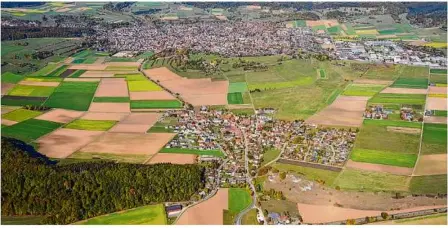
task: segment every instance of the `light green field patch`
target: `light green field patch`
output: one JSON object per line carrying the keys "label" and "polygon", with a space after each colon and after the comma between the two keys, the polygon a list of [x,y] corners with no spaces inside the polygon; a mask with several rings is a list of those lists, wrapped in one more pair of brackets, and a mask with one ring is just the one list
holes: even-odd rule
{"label": "light green field patch", "polygon": [[280,150],[273,148],[269,149],[263,154],[263,159],[262,166],[268,163],[273,160],[280,154]]}
{"label": "light green field patch", "polygon": [[2,118],[5,119],[19,122],[39,116],[42,112],[30,110],[22,109],[17,109],[13,111],[2,115]]}
{"label": "light green field patch", "polygon": [[82,225],[167,225],[167,218],[164,205],[162,204],[155,204],[157,205],[152,205],[140,207],[128,210],[105,215],[92,218],[85,221],[79,222],[75,224]]}
{"label": "light green field patch", "polygon": [[92,120],[78,119],[64,126],[64,128],[74,129],[83,130],[102,131],[106,131],[113,127],[117,121],[105,120]]}
{"label": "light green field patch", "polygon": [[408,191],[408,187],[407,182],[410,177],[376,172],[364,171],[351,169],[347,168],[341,172],[340,176],[336,179],[334,185],[339,187],[344,190],[353,190],[376,191],[401,192]]}
{"label": "light green field patch", "polygon": [[180,101],[176,100],[134,100],[130,102],[131,109],[163,109],[176,108],[180,108],[182,107],[182,103]]}
{"label": "light green field patch", "polygon": [[28,77],[23,80],[25,81],[42,82],[58,82],[62,81],[62,78],[56,77]]}
{"label": "light green field patch", "polygon": [[10,72],[6,72],[1,74],[1,82],[4,83],[13,83],[15,84],[19,82],[23,79],[24,76],[16,74],[14,74]]}
{"label": "light green field patch", "polygon": [[247,84],[244,82],[231,82],[233,83],[229,83],[229,86],[228,93],[234,93],[238,92],[243,93],[247,91]]}
{"label": "light green field patch", "polygon": [[66,69],[67,71],[68,65],[63,65],[59,67],[50,73],[46,75],[48,76],[53,77],[55,77],[60,76]]}
{"label": "light green field patch", "polygon": [[347,86],[342,94],[342,95],[351,96],[372,96],[376,94],[381,91],[384,87],[384,85],[380,85],[362,84],[351,84]]}
{"label": "light green field patch", "polygon": [[359,162],[387,165],[403,167],[411,168],[414,167],[415,163],[417,159],[417,154],[395,153],[394,152],[382,151],[362,149],[354,149],[351,153],[351,160]]}
{"label": "light green field patch", "polygon": [[163,90],[160,86],[153,82],[148,80],[144,80],[146,81],[127,81],[129,90],[130,92],[147,91],[159,91]]}
{"label": "light green field patch", "polygon": [[428,79],[426,78],[400,78],[396,80],[390,87],[397,88],[405,88],[422,89],[426,89],[428,86]]}
{"label": "light green field patch", "polygon": [[238,188],[229,188],[229,196],[228,194],[229,199],[228,206],[228,210],[233,213],[238,213],[242,211],[248,207],[252,202],[252,200],[248,189]]}
{"label": "light green field patch", "polygon": [[295,87],[300,86],[309,85],[313,84],[314,80],[313,77],[304,77],[298,80],[282,82],[263,83],[255,84],[249,84],[249,90],[253,90],[257,89],[264,90],[269,90],[287,88]]}
{"label": "light green field patch", "polygon": [[319,78],[322,79],[326,79],[327,77],[324,69],[318,69]]}
{"label": "light green field patch", "polygon": [[363,126],[386,126],[397,127],[416,128],[421,128],[422,123],[418,122],[401,121],[391,120],[381,120],[369,119],[365,119],[363,122]]}
{"label": "light green field patch", "polygon": [[8,95],[17,96],[26,96],[43,97],[47,97],[51,95],[55,89],[54,87],[42,86],[21,85],[20,85],[16,85],[13,89],[9,91]]}
{"label": "light green field patch", "polygon": [[55,63],[48,63],[48,65],[36,72],[30,75],[33,76],[46,76],[55,70],[59,67],[59,64]]}
{"label": "light green field patch", "polygon": [[244,103],[242,93],[240,92],[235,92],[233,93],[228,93],[227,96],[227,100],[229,104],[242,104]]}
{"label": "light green field patch", "polygon": [[426,95],[422,94],[397,94],[379,93],[381,94],[377,94],[369,100],[369,104],[373,103],[374,104],[388,104],[407,105],[424,105],[426,101]]}
{"label": "light green field patch", "polygon": [[446,153],[447,149],[447,125],[445,124],[439,124],[425,123],[424,126],[423,130],[422,151],[423,154],[441,154]]}

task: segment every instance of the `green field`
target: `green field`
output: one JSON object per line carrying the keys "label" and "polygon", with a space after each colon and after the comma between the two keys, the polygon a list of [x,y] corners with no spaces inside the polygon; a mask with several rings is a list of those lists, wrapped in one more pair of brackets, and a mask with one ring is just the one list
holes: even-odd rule
{"label": "green field", "polygon": [[338,175],[340,173],[338,172],[308,167],[297,166],[299,165],[284,164],[276,162],[270,166],[277,169],[282,172],[290,172],[305,176],[307,179],[317,181],[323,181],[325,185],[332,186],[334,181]]}
{"label": "green field", "polygon": [[77,82],[65,81],[61,83],[59,87],[56,88],[55,92],[72,93],[95,93],[98,83],[99,82]]}
{"label": "green field", "polygon": [[248,189],[238,188],[229,188],[228,197],[228,210],[233,213],[238,213],[242,211],[248,207],[252,202],[252,199],[250,193]]}
{"label": "green field", "polygon": [[26,98],[20,99],[14,99],[2,97],[1,99],[1,103],[2,105],[17,106],[33,105],[38,106],[42,105],[44,102],[44,101],[25,99]]}
{"label": "green field", "polygon": [[103,102],[120,103],[128,103],[130,102],[130,98],[128,97],[94,97],[93,102]]}
{"label": "green field", "polygon": [[402,65],[403,69],[401,72],[400,77],[403,78],[422,78],[427,79],[429,75],[429,71],[428,67],[412,66],[406,65]]}
{"label": "green field", "polygon": [[447,75],[445,74],[430,74],[430,80],[428,80],[432,83],[441,84],[447,84]]}
{"label": "green field", "polygon": [[182,107],[182,103],[180,101],[176,100],[137,100],[135,101],[131,101],[130,105],[132,110],[133,109],[163,109],[176,108],[180,108]]}
{"label": "green field", "polygon": [[241,92],[236,92],[232,93],[228,93],[227,96],[227,100],[229,104],[244,104],[243,97]]}
{"label": "green field", "polygon": [[128,81],[128,87],[130,92],[147,91],[159,91],[163,90],[162,88],[153,82],[148,80],[144,80],[146,81]]}
{"label": "green field", "polygon": [[62,80],[62,78],[58,77],[27,77],[23,80],[25,81],[42,82],[61,82]]}
{"label": "green field", "polygon": [[395,166],[413,168],[418,156],[417,154],[397,153],[385,151],[370,150],[364,149],[354,149],[351,153],[351,160],[359,162],[387,165]]}
{"label": "green field", "polygon": [[214,150],[203,150],[195,149],[177,148],[163,148],[158,152],[161,153],[170,153],[189,154],[204,155],[208,155],[218,157],[222,157],[226,156],[218,149]]}
{"label": "green field", "polygon": [[27,142],[38,139],[40,137],[53,131],[61,126],[61,124],[53,122],[41,120],[33,119],[29,119],[11,126],[2,128],[2,135],[19,139]]}
{"label": "green field", "polygon": [[424,78],[400,78],[396,80],[390,87],[397,88],[407,88],[422,89],[426,89],[428,86],[428,79]]}
{"label": "green field", "polygon": [[10,72],[6,72],[1,74],[1,82],[4,83],[11,83],[15,84],[21,81],[24,77],[24,76],[16,74],[14,74]]}
{"label": "green field", "polygon": [[89,107],[99,82],[70,82],[64,81],[57,87],[55,91],[48,99],[45,103],[45,106],[56,108],[61,108],[65,109],[83,111],[87,111]]}
{"label": "green field", "polygon": [[81,225],[167,225],[167,219],[164,204],[158,204],[154,205],[145,206],[105,215],[92,218],[85,221],[78,222],[74,224]]}
{"label": "green field", "polygon": [[33,76],[46,76],[57,69],[59,66],[59,64],[53,63],[48,63],[48,65],[36,72],[30,75]]}
{"label": "green field", "polygon": [[106,131],[113,127],[117,121],[105,120],[92,120],[78,119],[64,126],[64,128],[74,129],[83,130],[102,131]]}
{"label": "green field", "polygon": [[86,70],[76,70],[75,72],[68,76],[71,78],[79,78],[82,74],[86,72]]}
{"label": "green field", "polygon": [[375,191],[379,191],[404,192],[408,190],[407,182],[409,177],[376,172],[365,171],[349,169],[344,169],[341,173],[339,177],[335,181],[334,186],[338,186],[344,190],[358,190]]}
{"label": "green field", "polygon": [[447,69],[430,69],[430,73],[433,74],[445,74],[446,76],[447,72]]}
{"label": "green field", "polygon": [[247,84],[244,82],[231,82],[233,83],[229,83],[228,93],[236,93],[238,92],[243,93],[247,91]]}
{"label": "green field", "polygon": [[448,111],[442,110],[434,110],[434,116],[438,116],[447,117],[448,115]]}
{"label": "green field", "polygon": [[424,105],[426,100],[426,95],[424,94],[397,94],[379,93],[381,94],[377,94],[369,100],[368,104],[390,104],[397,105],[398,108],[401,105]]}
{"label": "green field", "polygon": [[326,79],[327,77],[324,69],[319,69],[320,80],[321,79]]}
{"label": "green field", "polygon": [[410,190],[412,193],[421,194],[439,194],[437,193],[446,194],[447,192],[447,175],[445,174],[443,175],[419,176],[412,177],[410,184]]}
{"label": "green field", "polygon": [[29,110],[23,109],[17,109],[13,111],[2,115],[2,119],[5,119],[19,122],[39,116],[43,112]]}
{"label": "green field", "polygon": [[297,21],[293,21],[294,27],[306,27],[306,20],[295,20]]}
{"label": "green field", "polygon": [[257,219],[257,209],[250,209],[242,218],[242,222],[241,220],[242,225],[259,225],[259,223]]}
{"label": "green field", "polygon": [[263,161],[261,165],[263,166],[264,165],[275,159],[280,153],[280,150],[274,148],[270,148],[272,149],[268,149],[264,154],[263,152]]}
{"label": "green field", "polygon": [[85,49],[87,50],[83,50],[79,52],[78,52],[71,57],[75,58],[84,58],[92,54],[92,51],[90,50]]}
{"label": "green field", "polygon": [[49,74],[47,76],[53,77],[57,77],[61,75],[63,72],[67,70],[68,66],[69,65],[63,65],[53,71]]}
{"label": "green field", "polygon": [[126,79],[126,81],[148,81],[148,80],[143,74],[139,73],[135,74],[116,74],[113,76],[118,77],[125,77]]}
{"label": "green field", "polygon": [[248,88],[251,90],[259,89],[260,90],[269,90],[287,88],[295,87],[300,86],[304,86],[313,84],[315,78],[311,77],[305,77],[298,80],[293,81],[281,82],[263,83],[249,84]]}
{"label": "green field", "polygon": [[381,91],[384,87],[383,85],[379,85],[361,84],[351,84],[347,86],[342,94],[342,95],[351,96],[372,96],[376,94]]}
{"label": "green field", "polygon": [[422,154],[439,154],[446,153],[447,149],[447,125],[445,124],[439,124],[425,123],[423,129],[422,150]]}
{"label": "green field", "polygon": [[138,67],[136,66],[107,66],[105,70],[110,71],[138,71]]}
{"label": "green field", "polygon": [[369,119],[365,119],[363,122],[363,126],[388,126],[397,127],[416,128],[421,128],[422,124],[423,123],[417,122],[413,122],[397,120],[379,120]]}
{"label": "green field", "polygon": [[340,25],[335,25],[337,26],[334,26],[327,28],[327,31],[332,35],[338,35],[343,31]]}
{"label": "green field", "polygon": [[42,86],[22,85],[16,85],[15,87],[11,89],[8,93],[8,95],[17,96],[24,96],[43,97],[47,97],[51,95],[55,89],[54,87]]}

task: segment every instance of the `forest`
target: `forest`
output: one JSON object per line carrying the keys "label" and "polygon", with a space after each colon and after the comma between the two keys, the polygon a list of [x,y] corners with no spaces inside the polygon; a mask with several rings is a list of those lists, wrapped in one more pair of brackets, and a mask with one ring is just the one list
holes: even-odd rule
{"label": "forest", "polygon": [[90,28],[73,28],[51,27],[2,27],[1,32],[1,40],[16,40],[30,38],[56,37],[81,37],[84,35],[92,35],[94,32],[94,30]]}
{"label": "forest", "polygon": [[35,151],[33,147],[19,140],[2,137],[1,142],[2,151],[1,156],[2,216],[38,215],[46,217],[40,223],[45,224],[67,224],[105,214],[150,204],[171,201],[182,201],[189,200],[199,189],[203,188],[204,172],[203,168],[197,165],[183,165],[161,164],[154,165],[122,164],[110,162],[83,162],[60,165]]}

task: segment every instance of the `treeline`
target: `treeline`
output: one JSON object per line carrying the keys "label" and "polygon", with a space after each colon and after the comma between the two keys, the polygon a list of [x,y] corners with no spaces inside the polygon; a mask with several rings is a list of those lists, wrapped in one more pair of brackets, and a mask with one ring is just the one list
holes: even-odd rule
{"label": "treeline", "polygon": [[3,27],[1,30],[1,40],[14,40],[30,38],[56,37],[81,37],[86,35],[90,35],[94,34],[94,30],[91,28],[72,28],[50,27]]}
{"label": "treeline", "polygon": [[194,165],[181,165],[163,164],[153,165],[119,164],[111,162],[90,162],[59,165],[37,152],[30,146],[19,140],[2,137],[1,141],[2,151],[1,155],[2,215],[7,216],[34,215],[46,216],[42,221],[43,224],[67,224],[105,214],[149,204],[170,201],[183,201],[188,200],[203,186],[204,172],[200,166]]}

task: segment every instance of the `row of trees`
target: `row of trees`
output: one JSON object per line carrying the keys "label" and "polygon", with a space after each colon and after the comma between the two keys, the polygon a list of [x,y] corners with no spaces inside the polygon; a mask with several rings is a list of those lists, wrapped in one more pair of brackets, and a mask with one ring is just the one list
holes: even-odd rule
{"label": "row of trees", "polygon": [[48,224],[68,224],[77,221],[105,214],[149,204],[170,201],[182,201],[189,200],[199,189],[203,188],[204,172],[202,167],[195,165],[180,165],[164,164],[152,165],[120,164],[109,162],[89,162],[60,165],[39,154],[30,146],[21,141],[2,137],[1,143],[2,149],[1,157],[2,215],[14,216],[27,215],[41,215],[46,217],[41,223]]}
{"label": "row of trees", "polygon": [[14,40],[32,38],[55,37],[81,37],[84,35],[93,35],[94,30],[90,28],[73,28],[51,27],[3,27],[1,35],[1,40]]}

